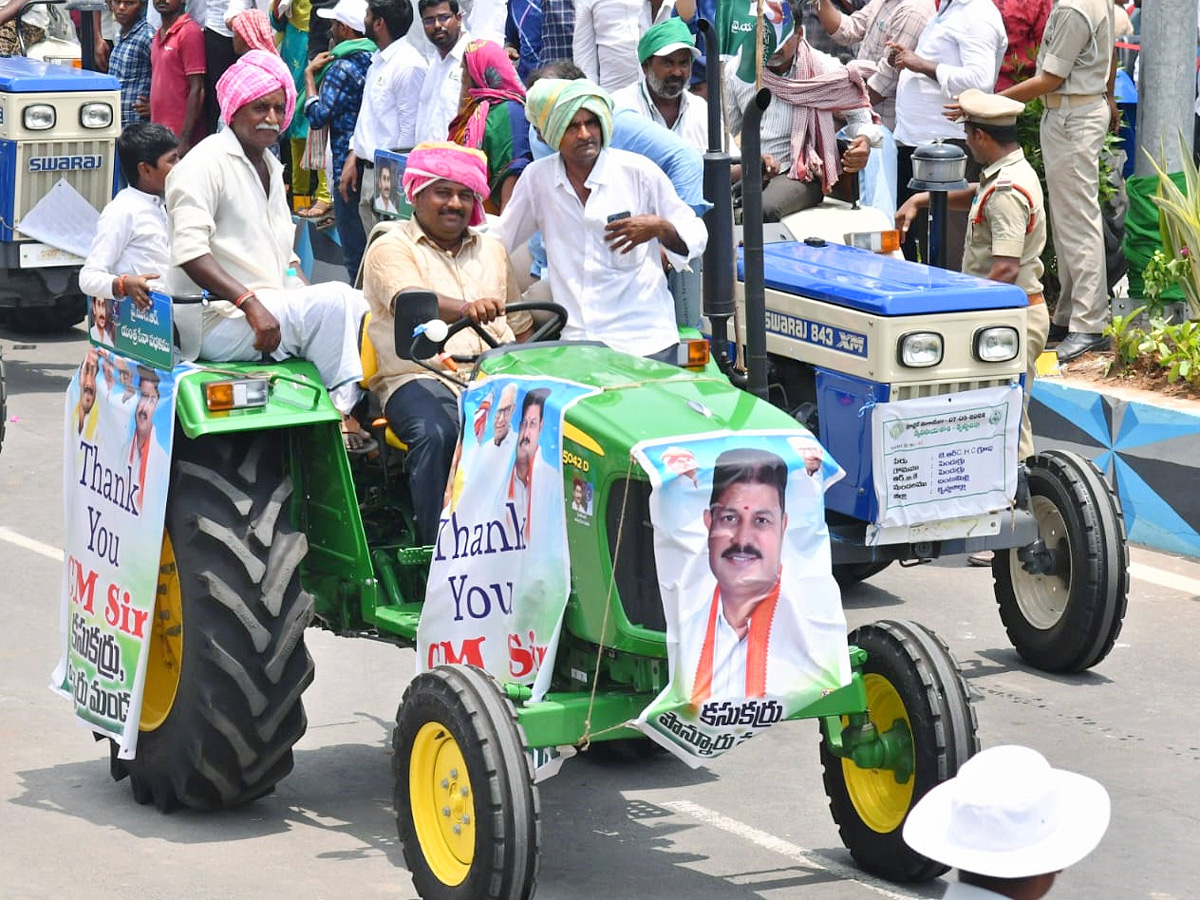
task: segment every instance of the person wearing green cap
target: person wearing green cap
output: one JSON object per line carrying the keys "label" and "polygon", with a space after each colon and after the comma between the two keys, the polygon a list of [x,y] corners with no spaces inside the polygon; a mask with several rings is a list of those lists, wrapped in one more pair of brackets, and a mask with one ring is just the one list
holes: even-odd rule
{"label": "person wearing green cap", "polygon": [[696,0],[575,0],[575,25],[573,37],[573,59],[591,81],[611,93],[636,82],[641,77],[634,59],[639,38],[653,26],[669,21],[677,14],[683,22],[689,21],[696,13]]}
{"label": "person wearing green cap", "polygon": [[[642,79],[612,94],[614,107],[634,110],[669,129],[703,153],[708,146],[706,101],[688,90],[693,63],[700,55],[695,38],[681,18],[673,18],[652,27],[642,36],[637,47],[637,57],[641,65]],[[726,147],[734,146],[729,138]]]}

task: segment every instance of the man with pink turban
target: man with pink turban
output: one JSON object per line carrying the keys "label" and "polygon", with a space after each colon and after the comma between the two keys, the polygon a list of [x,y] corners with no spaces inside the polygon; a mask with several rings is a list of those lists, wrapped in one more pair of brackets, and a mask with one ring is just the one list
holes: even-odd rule
{"label": "man with pink turban", "polygon": [[362,450],[362,431],[348,415],[360,397],[358,383],[362,376],[357,344],[358,328],[366,306],[361,293],[341,283],[306,285],[295,275],[300,263],[293,250],[294,229],[279,162],[268,150],[291,121],[297,98],[291,73],[277,54],[252,49],[225,72],[216,85],[222,122],[229,126],[196,145],[179,174],[168,178],[165,195],[172,252],[164,289],[174,296],[209,292],[206,306],[179,305],[174,312],[184,354],[214,361],[255,360],[264,352],[278,360],[297,356],[312,361],[344,418],[347,449]]}
{"label": "man with pink turban", "polygon": [[[484,222],[483,200],[489,193],[486,156],[477,150],[446,142],[418,144],[408,155],[402,186],[415,212],[409,221],[396,224],[369,245],[363,263],[363,289],[372,313],[368,331],[380,365],[369,386],[380,402],[392,431],[408,445],[407,470],[416,513],[418,538],[424,544],[434,543],[447,478],[459,433],[458,404],[454,388],[396,351],[406,354],[409,348],[394,346],[395,311],[394,299],[399,292],[411,290],[435,291],[439,298],[439,317],[450,323],[465,315],[485,327],[498,343],[509,341],[529,328],[528,313],[522,322],[508,322],[504,315],[506,304],[520,298],[513,269],[500,242],[471,228]],[[474,355],[488,348],[472,330],[463,330],[448,342],[445,349],[449,354]]]}

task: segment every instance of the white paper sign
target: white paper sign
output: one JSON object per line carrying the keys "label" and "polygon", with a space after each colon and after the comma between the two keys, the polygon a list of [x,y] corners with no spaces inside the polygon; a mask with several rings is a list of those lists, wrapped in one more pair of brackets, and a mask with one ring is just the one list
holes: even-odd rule
{"label": "white paper sign", "polygon": [[17,224],[18,230],[23,234],[56,248],[83,258],[87,257],[97,231],[99,212],[66,179],[60,178],[55,184],[24,216]]}
{"label": "white paper sign", "polygon": [[872,452],[875,490],[879,506],[877,524],[884,526],[907,525],[986,513],[1009,507],[1015,495],[1022,392],[1016,385],[880,404],[874,406]]}

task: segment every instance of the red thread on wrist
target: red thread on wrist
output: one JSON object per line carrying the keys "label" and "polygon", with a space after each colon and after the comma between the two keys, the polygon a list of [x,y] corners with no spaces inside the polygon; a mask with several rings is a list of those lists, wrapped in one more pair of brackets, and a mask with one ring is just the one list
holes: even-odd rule
{"label": "red thread on wrist", "polygon": [[120,297],[124,297],[127,296],[125,285],[127,275],[123,274],[118,277],[117,292]]}
{"label": "red thread on wrist", "polygon": [[255,296],[254,291],[249,290],[233,300],[234,307],[240,308],[248,298]]}

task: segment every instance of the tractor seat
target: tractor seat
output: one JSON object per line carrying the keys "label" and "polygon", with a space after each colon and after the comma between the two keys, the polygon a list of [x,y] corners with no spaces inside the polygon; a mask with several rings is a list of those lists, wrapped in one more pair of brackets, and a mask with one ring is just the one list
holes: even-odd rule
{"label": "tractor seat", "polygon": [[[378,357],[369,336],[368,327],[372,314],[369,310],[361,320],[359,331],[359,349],[363,375],[360,385],[365,389],[369,389],[370,380],[378,371]],[[386,444],[390,447],[403,451],[408,451],[408,445],[400,439],[387,424],[386,418],[381,417],[376,419],[371,423],[372,431],[383,430]]]}

